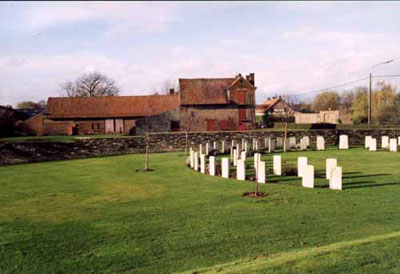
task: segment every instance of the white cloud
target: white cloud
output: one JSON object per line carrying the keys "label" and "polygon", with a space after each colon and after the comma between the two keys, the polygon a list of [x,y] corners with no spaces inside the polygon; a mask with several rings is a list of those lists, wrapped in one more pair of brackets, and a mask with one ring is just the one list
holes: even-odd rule
{"label": "white cloud", "polygon": [[85,22],[102,22],[108,24],[105,31],[107,36],[120,35],[130,35],[136,32],[159,31],[164,29],[167,24],[174,22],[178,19],[178,9],[176,4],[172,3],[156,3],[134,2],[55,2],[53,3],[48,2],[44,3],[37,3],[29,5],[24,14],[26,28],[36,31],[59,26]]}

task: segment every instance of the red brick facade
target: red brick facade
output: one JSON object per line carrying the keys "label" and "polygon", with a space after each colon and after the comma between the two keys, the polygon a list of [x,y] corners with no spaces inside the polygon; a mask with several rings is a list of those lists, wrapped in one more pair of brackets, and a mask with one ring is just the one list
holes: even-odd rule
{"label": "red brick facade", "polygon": [[[255,96],[254,73],[244,78],[240,74],[235,78],[207,79],[180,79],[180,95],[181,99],[180,112],[181,131],[209,131],[232,130],[250,130],[254,128],[255,124]],[[205,94],[203,98],[200,94]]]}
{"label": "red brick facade", "polygon": [[192,79],[179,79],[180,89],[179,94],[144,96],[121,96],[81,98],[49,98],[46,111],[45,119],[43,119],[43,134],[50,135],[72,134],[76,135],[103,134],[133,134],[151,131],[209,131],[232,130],[249,130],[255,127],[255,98],[254,73],[242,78],[240,74],[234,78]]}

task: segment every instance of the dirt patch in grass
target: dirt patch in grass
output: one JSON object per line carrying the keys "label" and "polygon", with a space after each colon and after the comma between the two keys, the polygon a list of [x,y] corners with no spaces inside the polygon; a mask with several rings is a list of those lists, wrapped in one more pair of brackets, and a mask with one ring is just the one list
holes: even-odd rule
{"label": "dirt patch in grass", "polygon": [[153,169],[146,169],[148,170],[142,169],[136,169],[135,172],[152,172],[156,170]]}
{"label": "dirt patch in grass", "polygon": [[246,192],[242,194],[243,197],[256,198],[260,198],[267,197],[268,195],[268,193],[262,192]]}

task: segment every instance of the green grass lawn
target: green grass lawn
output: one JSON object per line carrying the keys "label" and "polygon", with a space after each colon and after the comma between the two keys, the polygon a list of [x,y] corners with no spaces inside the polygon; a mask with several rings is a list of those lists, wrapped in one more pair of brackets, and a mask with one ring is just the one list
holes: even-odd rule
{"label": "green grass lawn", "polygon": [[[302,188],[298,177],[278,177],[268,174],[269,183],[261,185],[261,190],[270,195],[261,199],[242,197],[243,192],[254,191],[254,182],[243,182],[200,174],[186,167],[183,153],[154,154],[150,157],[152,172],[136,171],[144,168],[144,155],[131,155],[0,167],[0,273],[169,273],[173,272],[202,273],[208,272],[241,273],[343,273],[400,273],[400,153],[386,152],[369,152],[359,147],[348,150],[329,149],[325,151],[291,152],[281,155],[286,165],[295,165],[297,157],[307,155],[309,164],[314,165],[318,176],[324,176],[325,158],[336,157],[344,173],[344,191],[334,191],[326,188],[327,181],[317,177],[315,190]],[[263,159],[271,166],[272,155],[263,155]]]}

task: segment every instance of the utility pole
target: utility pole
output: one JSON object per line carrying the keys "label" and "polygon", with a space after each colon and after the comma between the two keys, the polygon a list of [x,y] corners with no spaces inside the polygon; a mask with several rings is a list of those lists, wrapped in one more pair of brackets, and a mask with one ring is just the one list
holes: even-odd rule
{"label": "utility pole", "polygon": [[371,112],[372,90],[372,73],[370,73],[369,76],[369,85],[368,102],[368,125],[372,124],[371,123],[371,116],[372,110]]}
{"label": "utility pole", "polygon": [[[368,102],[368,125],[372,124],[371,123],[372,117],[372,81],[372,72],[370,72],[369,77],[369,85]],[[386,61],[373,65],[371,71],[376,67],[380,65],[382,65],[390,63],[394,61],[393,59]]]}

